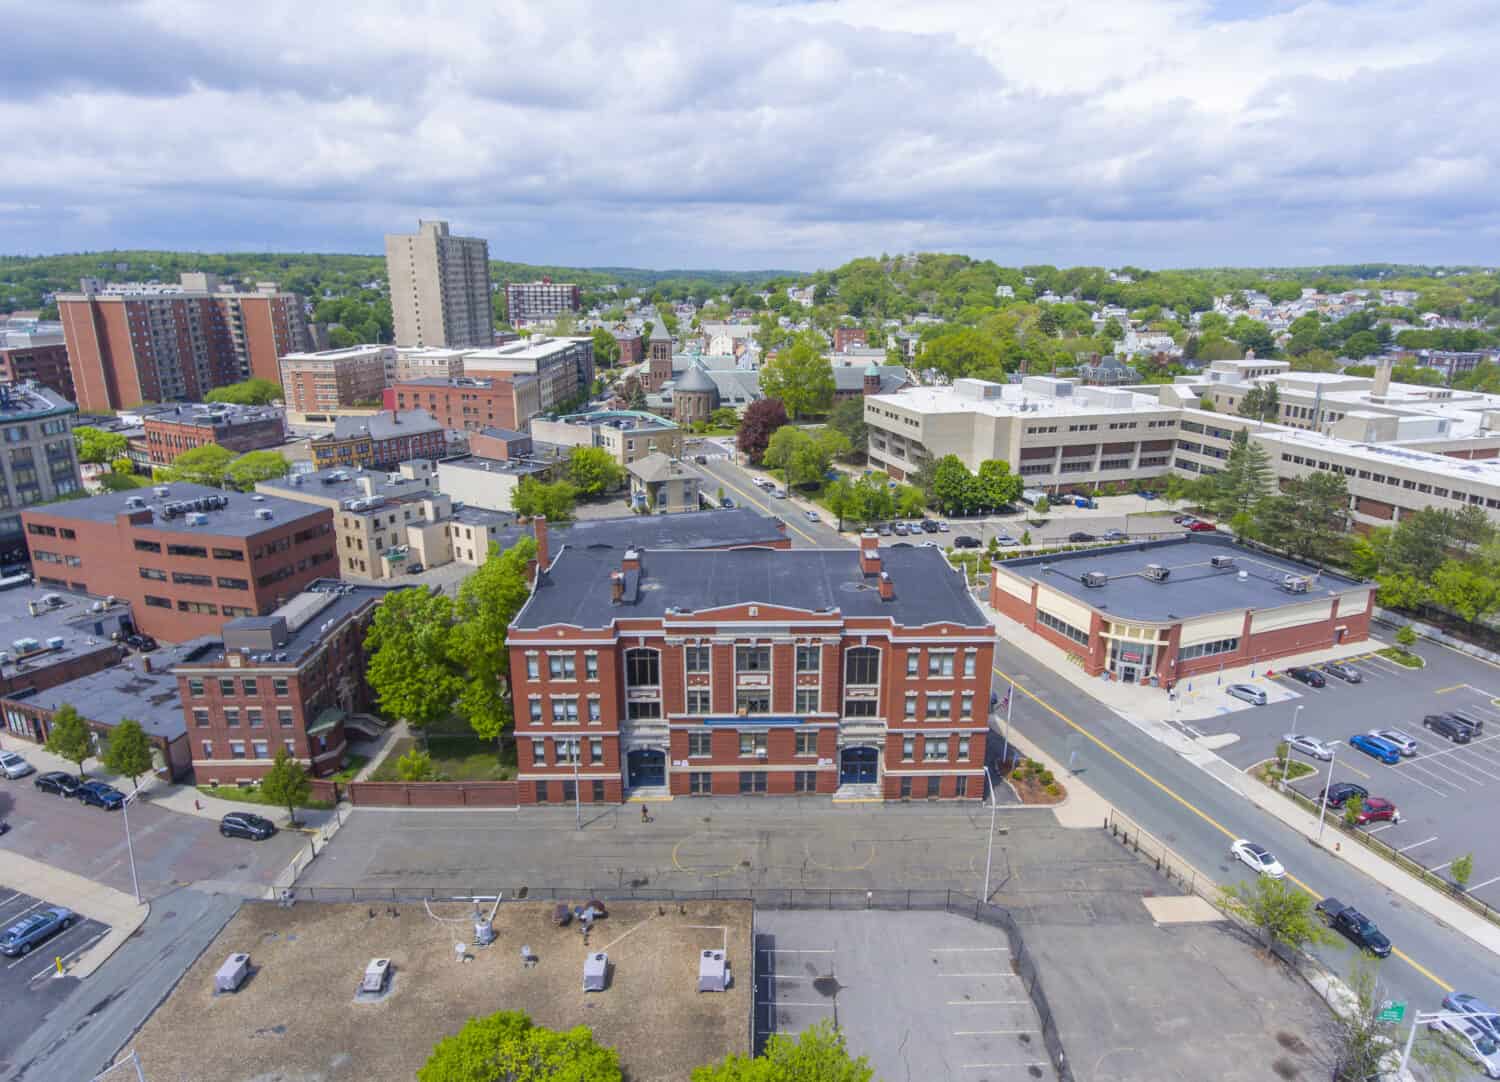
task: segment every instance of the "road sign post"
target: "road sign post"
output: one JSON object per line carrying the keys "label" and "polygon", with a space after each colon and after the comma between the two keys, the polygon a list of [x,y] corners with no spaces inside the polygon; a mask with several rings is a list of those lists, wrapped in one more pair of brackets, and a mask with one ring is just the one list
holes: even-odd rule
{"label": "road sign post", "polygon": [[1399,1023],[1403,1021],[1407,1005],[1406,1001],[1385,1001],[1382,1006],[1377,1016],[1377,1020],[1384,1023]]}

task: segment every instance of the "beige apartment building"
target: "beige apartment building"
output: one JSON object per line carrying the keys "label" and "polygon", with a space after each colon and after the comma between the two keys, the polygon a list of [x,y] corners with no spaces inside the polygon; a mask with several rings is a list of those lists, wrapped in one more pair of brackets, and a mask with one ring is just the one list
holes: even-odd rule
{"label": "beige apartment building", "polygon": [[553,420],[537,417],[531,421],[531,437],[539,444],[554,444],[562,447],[583,446],[603,447],[609,451],[617,463],[625,467],[654,453],[661,453],[675,459],[682,456],[683,432],[675,423],[650,413],[626,410],[610,410],[568,416]]}
{"label": "beige apartment building", "polygon": [[317,352],[289,354],[280,360],[280,378],[289,421],[293,423],[314,423],[331,422],[339,413],[351,409],[375,410],[379,408],[387,370],[396,364],[396,349],[390,346],[369,344]]}
{"label": "beige apartment building", "polygon": [[493,344],[493,315],[487,242],[483,239],[451,235],[446,221],[421,221],[415,234],[389,234],[385,236],[387,269],[397,345],[403,347],[487,347]]}

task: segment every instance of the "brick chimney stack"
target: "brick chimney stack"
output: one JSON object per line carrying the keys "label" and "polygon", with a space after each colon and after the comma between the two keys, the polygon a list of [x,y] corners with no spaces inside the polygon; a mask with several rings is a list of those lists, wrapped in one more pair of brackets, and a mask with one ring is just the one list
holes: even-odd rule
{"label": "brick chimney stack", "polygon": [[622,603],[625,585],[624,574],[620,571],[611,572],[610,580],[611,588],[611,603],[617,605]]}
{"label": "brick chimney stack", "polygon": [[533,518],[533,532],[537,547],[537,558],[538,566],[544,570],[550,565],[550,555],[547,522],[546,517],[538,515]]}
{"label": "brick chimney stack", "polygon": [[879,578],[879,587],[880,599],[883,601],[890,601],[894,599],[894,589],[892,580],[889,572],[881,570]]}
{"label": "brick chimney stack", "polygon": [[625,551],[622,561],[622,571],[628,572],[633,571],[639,572],[641,567],[640,554],[638,550],[631,548]]}
{"label": "brick chimney stack", "polygon": [[878,549],[878,537],[875,531],[865,530],[860,537],[860,565],[861,573],[866,576],[878,574],[881,570],[881,559]]}

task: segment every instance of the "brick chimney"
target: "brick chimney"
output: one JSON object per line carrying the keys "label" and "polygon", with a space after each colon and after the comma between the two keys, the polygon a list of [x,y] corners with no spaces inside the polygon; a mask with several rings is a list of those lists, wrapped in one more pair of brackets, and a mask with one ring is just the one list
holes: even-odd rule
{"label": "brick chimney", "polygon": [[890,601],[894,599],[894,589],[891,577],[889,571],[881,571],[879,577],[879,587],[880,599],[883,601]]}
{"label": "brick chimney", "polygon": [[611,590],[611,603],[617,605],[622,603],[625,585],[624,573],[620,571],[611,572],[610,580]]}
{"label": "brick chimney", "polygon": [[625,551],[622,561],[622,572],[635,571],[639,572],[641,568],[640,555],[639,551],[633,547]]}
{"label": "brick chimney", "polygon": [[143,653],[140,658],[141,662],[142,672],[150,675],[153,671],[152,661],[149,655]]}
{"label": "brick chimney", "polygon": [[878,535],[873,531],[865,530],[860,537],[860,568],[863,575],[874,575],[881,572],[881,559],[878,549]]}
{"label": "brick chimney", "polygon": [[548,536],[547,521],[545,517],[540,515],[533,518],[532,522],[534,536],[537,547],[537,561],[540,568],[545,569],[550,565],[550,554]]}

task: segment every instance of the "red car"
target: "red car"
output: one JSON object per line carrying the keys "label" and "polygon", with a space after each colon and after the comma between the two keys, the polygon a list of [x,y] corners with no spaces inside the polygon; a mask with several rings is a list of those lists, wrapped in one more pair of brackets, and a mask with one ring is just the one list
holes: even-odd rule
{"label": "red car", "polygon": [[1376,821],[1389,821],[1393,823],[1399,823],[1401,819],[1398,809],[1392,802],[1384,798],[1371,796],[1365,799],[1357,818],[1357,823],[1363,825]]}
{"label": "red car", "polygon": [[1187,525],[1188,530],[1192,532],[1212,532],[1216,531],[1216,526],[1212,523],[1200,520],[1196,520]]}

